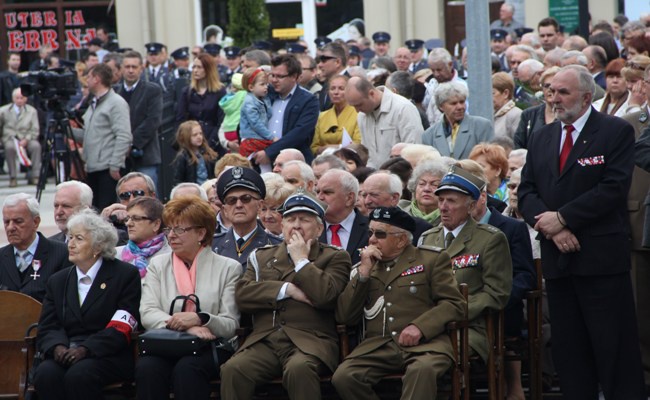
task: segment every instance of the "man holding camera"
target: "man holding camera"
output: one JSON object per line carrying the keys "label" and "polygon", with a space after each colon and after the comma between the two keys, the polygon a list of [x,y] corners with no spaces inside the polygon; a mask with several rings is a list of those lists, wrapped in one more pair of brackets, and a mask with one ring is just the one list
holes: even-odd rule
{"label": "man holding camera", "polygon": [[96,208],[101,210],[114,202],[114,192],[117,181],[121,178],[120,169],[125,167],[125,160],[132,143],[132,138],[130,123],[130,112],[128,103],[111,89],[112,71],[110,67],[104,64],[98,64],[90,68],[87,79],[89,92],[93,97],[90,106],[84,115],[84,129],[74,129],[73,132],[76,140],[83,142],[84,148],[83,157],[86,164],[87,182],[94,194],[93,204]]}

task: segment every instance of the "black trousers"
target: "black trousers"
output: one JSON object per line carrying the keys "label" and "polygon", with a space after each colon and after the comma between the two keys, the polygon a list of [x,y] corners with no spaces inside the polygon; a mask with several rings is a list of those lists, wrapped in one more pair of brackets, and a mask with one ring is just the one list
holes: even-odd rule
{"label": "black trousers", "polygon": [[116,189],[117,181],[111,177],[109,170],[103,170],[90,173],[87,174],[86,182],[93,192],[93,206],[100,212],[106,207],[117,202]]}
{"label": "black trousers", "polygon": [[181,400],[201,400],[210,398],[210,381],[219,377],[219,366],[224,363],[230,357],[231,353],[217,349],[219,365],[215,362],[210,345],[198,356],[188,356],[177,359],[172,359],[155,356],[141,356],[138,360],[135,371],[137,400],[156,400],[169,398],[170,389],[174,394],[174,399]]}
{"label": "black trousers", "polygon": [[572,276],[564,278],[546,280],[551,323],[553,359],[559,376],[563,397],[574,400],[597,400],[599,384],[606,400],[631,400],[646,399],[642,371],[636,316],[630,273],[601,276]]}
{"label": "black trousers", "polygon": [[51,359],[43,361],[35,371],[34,384],[39,400],[78,400],[103,399],[102,389],[107,385],[121,381],[133,379],[133,361],[131,357],[129,362],[124,362],[125,357],[87,358],[80,361],[68,368],[62,366]]}

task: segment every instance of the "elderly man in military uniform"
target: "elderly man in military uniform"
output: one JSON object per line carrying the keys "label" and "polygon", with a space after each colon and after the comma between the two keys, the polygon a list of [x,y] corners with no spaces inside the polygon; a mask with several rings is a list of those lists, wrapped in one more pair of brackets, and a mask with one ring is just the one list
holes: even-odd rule
{"label": "elderly man in military uniform", "polygon": [[512,263],[508,243],[504,234],[493,226],[475,223],[471,215],[486,183],[458,166],[454,166],[443,178],[435,193],[438,197],[441,217],[441,225],[426,232],[421,236],[421,244],[442,247],[451,258],[452,269],[458,283],[467,283],[469,291],[468,306],[468,317],[470,321],[469,344],[472,352],[476,353],[486,362],[489,348],[483,315],[486,310],[501,310],[506,306],[511,291],[512,281]]}
{"label": "elderly man in military uniform", "polygon": [[462,319],[464,300],[453,277],[449,257],[440,247],[423,246],[418,249],[411,244],[411,236],[416,227],[412,217],[397,207],[379,207],[370,213],[369,245],[361,253],[361,261],[352,272],[352,278],[338,300],[336,316],[338,322],[353,326],[363,321],[364,334],[361,342],[339,367],[332,378],[332,382],[342,399],[378,399],[372,388],[383,376],[394,373],[404,373],[402,399],[434,399],[437,392],[437,379],[451,367],[454,361],[451,343],[444,330],[447,322]]}
{"label": "elderly man in military uniform", "polygon": [[317,201],[306,194],[299,193],[291,196],[284,202],[282,226],[284,240],[283,244],[256,249],[250,256],[245,275],[237,282],[235,296],[240,312],[253,314],[253,331],[236,354],[221,369],[221,399],[252,399],[256,385],[262,384],[282,375],[283,385],[291,399],[317,400],[321,398],[319,374],[334,372],[338,362],[338,347],[334,312],[337,300],[348,280],[351,266],[349,254],[345,250],[319,242],[318,238],[323,230],[324,208]]}
{"label": "elderly man in military uniform", "polygon": [[258,173],[252,169],[241,167],[233,167],[222,174],[217,182],[216,187],[217,194],[223,205],[222,209],[232,226],[228,231],[216,235],[212,244],[213,251],[221,255],[235,260],[242,264],[245,272],[249,254],[255,249],[268,245],[280,244],[281,239],[265,231],[264,227],[258,222],[257,217],[261,201],[266,195],[266,189],[264,181]]}

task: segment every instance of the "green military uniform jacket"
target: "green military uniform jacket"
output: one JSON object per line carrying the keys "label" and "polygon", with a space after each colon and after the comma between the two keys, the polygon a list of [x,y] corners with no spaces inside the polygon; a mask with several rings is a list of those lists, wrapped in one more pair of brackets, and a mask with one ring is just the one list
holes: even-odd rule
{"label": "green military uniform jacket", "polygon": [[[496,228],[485,224],[478,224],[471,217],[446,251],[451,259],[452,270],[458,283],[467,283],[469,292],[468,305],[468,317],[470,321],[469,344],[483,359],[487,361],[488,345],[484,319],[482,315],[485,310],[501,310],[506,306],[511,291],[512,281],[512,263],[508,243],[504,234]],[[440,225],[422,234],[420,241],[425,245],[444,247],[444,227]]]}
{"label": "green military uniform jacket", "polygon": [[[245,274],[236,284],[235,299],[240,312],[253,314],[253,330],[240,349],[240,351],[263,339],[275,330],[282,329],[296,347],[305,353],[317,357],[334,372],[339,360],[338,339],[334,315],[337,299],[347,283],[351,267],[350,256],[346,251],[314,240],[308,258],[310,262],[296,273],[285,243],[256,249],[250,256]],[[309,298],[313,306],[289,298],[277,301],[278,294],[284,282],[291,282],[300,288]]]}
{"label": "green military uniform jacket", "polygon": [[449,267],[449,258],[441,249],[427,246],[417,248],[409,244],[393,265],[387,268],[381,262],[374,266],[368,280],[364,282],[360,280],[356,268],[352,274],[352,278],[339,298],[336,312],[337,322],[349,325],[356,325],[363,320],[365,325],[365,338],[348,357],[353,358],[369,353],[392,340],[397,343],[402,329],[412,324],[419,328],[423,335],[419,345],[400,348],[409,352],[435,352],[448,355],[453,360],[453,352],[448,335],[444,334],[446,325],[450,321],[461,320],[463,316],[464,301]]}

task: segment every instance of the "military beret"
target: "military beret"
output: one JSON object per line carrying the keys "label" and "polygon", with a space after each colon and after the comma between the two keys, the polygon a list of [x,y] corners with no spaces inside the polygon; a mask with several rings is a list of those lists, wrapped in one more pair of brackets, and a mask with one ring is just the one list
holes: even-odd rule
{"label": "military beret", "polygon": [[174,59],[189,59],[189,47],[182,47],[175,50],[171,53],[171,57]]}
{"label": "military beret", "polygon": [[97,38],[94,38],[87,42],[88,46],[92,45],[99,46],[103,46],[103,43],[101,39]]}
{"label": "military beret", "polygon": [[349,57],[350,56],[360,56],[361,54],[361,52],[358,46],[354,45],[350,45],[348,48]]}
{"label": "military beret", "polygon": [[373,41],[379,43],[385,43],[390,42],[391,38],[391,36],[388,32],[378,31],[380,32],[375,32],[372,36]]}
{"label": "military beret", "polygon": [[484,181],[458,166],[452,166],[447,174],[442,179],[435,193],[437,195],[444,191],[450,190],[459,192],[469,196],[476,200],[480,197],[480,194],[486,184]]}
{"label": "military beret", "polygon": [[302,192],[300,193],[296,193],[288,197],[283,204],[282,209],[283,217],[295,212],[305,212],[313,214],[317,216],[322,220],[324,220],[326,205],[324,205],[310,194]]}
{"label": "military beret", "polygon": [[411,52],[415,52],[419,50],[423,47],[424,43],[425,42],[419,39],[411,39],[406,41],[405,40],[405,45]]}
{"label": "military beret", "polygon": [[164,46],[163,44],[156,42],[146,43],[145,47],[148,54],[157,54],[161,52]]}
{"label": "military beret", "polygon": [[205,52],[213,56],[218,56],[221,50],[221,46],[219,44],[213,43],[208,43],[203,46]]}
{"label": "military beret", "polygon": [[230,46],[225,48],[224,49],[225,54],[228,59],[233,59],[239,56],[239,54],[241,50],[239,47],[234,46]]}
{"label": "military beret", "polygon": [[219,199],[223,202],[227,193],[231,190],[237,188],[242,188],[251,190],[259,194],[262,199],[264,199],[266,195],[266,189],[264,181],[256,171],[250,168],[236,166],[227,170],[222,173],[217,182],[216,188]]}
{"label": "military beret", "polygon": [[270,42],[262,40],[258,41],[253,42],[253,47],[256,49],[268,51],[272,49],[272,45]]}
{"label": "military beret", "polygon": [[369,215],[369,220],[388,224],[405,230],[412,233],[415,231],[416,227],[415,220],[407,213],[398,207],[377,207]]}
{"label": "military beret", "polygon": [[492,40],[505,40],[506,36],[508,35],[508,31],[507,31],[503,29],[496,28],[490,30],[490,36]]}
{"label": "military beret", "polygon": [[286,49],[288,53],[293,54],[304,54],[307,49],[306,47],[298,43],[289,43],[291,44],[287,44]]}
{"label": "military beret", "polygon": [[514,33],[520,38],[524,35],[528,33],[530,33],[534,31],[532,28],[522,27],[520,28],[514,29]]}
{"label": "military beret", "polygon": [[322,36],[318,36],[314,41],[315,44],[318,49],[319,47],[319,49],[332,42],[332,39],[328,38],[330,37]]}

